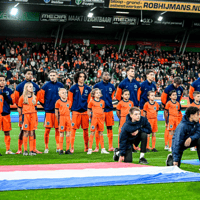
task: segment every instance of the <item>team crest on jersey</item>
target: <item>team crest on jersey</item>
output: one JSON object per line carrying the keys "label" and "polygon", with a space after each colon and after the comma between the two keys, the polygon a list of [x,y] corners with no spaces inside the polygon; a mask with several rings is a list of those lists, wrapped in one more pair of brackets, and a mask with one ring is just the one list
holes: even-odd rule
{"label": "team crest on jersey", "polygon": [[178,109],[178,105],[177,104],[176,109]]}
{"label": "team crest on jersey", "polygon": [[152,91],[155,91],[155,88],[152,88]]}
{"label": "team crest on jersey", "polygon": [[134,85],[134,88],[137,89],[137,85]]}
{"label": "team crest on jersey", "polygon": [[73,126],[76,124],[72,123],[72,127]]}
{"label": "team crest on jersey", "polygon": [[112,88],[109,88],[109,91],[112,91]]}
{"label": "team crest on jersey", "polygon": [[181,92],[179,89],[177,92],[180,96]]}
{"label": "team crest on jersey", "polygon": [[25,124],[25,128],[29,127],[27,126],[29,125]]}
{"label": "team crest on jersey", "polygon": [[90,128],[94,129],[96,127],[93,126]]}
{"label": "team crest on jersey", "polygon": [[64,126],[61,126],[61,130],[64,130]]}
{"label": "team crest on jersey", "polygon": [[69,104],[67,104],[68,109],[69,108]]}
{"label": "team crest on jersey", "polygon": [[2,102],[2,99],[0,99],[0,102]]}
{"label": "team crest on jersey", "polygon": [[154,110],[156,110],[156,107],[154,107]]}
{"label": "team crest on jersey", "polygon": [[6,91],[6,95],[8,96],[9,95],[9,91]]}
{"label": "team crest on jersey", "polygon": [[104,105],[101,103],[100,106],[101,107]]}
{"label": "team crest on jersey", "polygon": [[170,125],[170,128],[173,128],[173,125]]}
{"label": "team crest on jersey", "polygon": [[85,93],[88,94],[88,90],[85,90]]}
{"label": "team crest on jersey", "polygon": [[47,122],[47,125],[50,125],[50,122]]}
{"label": "team crest on jersey", "polygon": [[129,107],[131,107],[131,104],[129,104]]}

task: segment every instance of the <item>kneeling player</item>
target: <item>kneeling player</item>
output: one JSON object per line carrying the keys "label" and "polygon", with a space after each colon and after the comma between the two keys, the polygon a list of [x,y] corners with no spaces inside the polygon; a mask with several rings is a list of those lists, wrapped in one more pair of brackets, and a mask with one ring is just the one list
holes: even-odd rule
{"label": "kneeling player", "polygon": [[30,151],[29,155],[33,155],[35,156],[36,154],[34,151],[34,132],[37,128],[37,114],[36,116],[37,109],[36,111],[37,101],[36,97],[34,94],[33,87],[32,83],[26,83],[24,87],[23,94],[19,99],[18,105],[18,109],[19,115],[20,117],[22,114],[23,121],[22,125],[22,129],[24,132],[23,139],[24,151],[23,155],[26,156],[28,155],[27,147],[28,137],[29,135],[30,137]]}
{"label": "kneeling player", "polygon": [[95,132],[96,127],[98,131],[100,136],[101,152],[103,154],[108,154],[110,153],[106,151],[104,147],[104,140],[103,136],[104,126],[105,113],[104,115],[105,102],[99,98],[102,96],[101,91],[100,89],[96,88],[92,90],[91,95],[91,96],[95,98],[90,100],[88,107],[88,114],[90,118],[91,116],[91,110],[92,112],[91,130],[91,132],[89,140],[89,148],[87,154],[92,154],[92,150],[93,140]]}
{"label": "kneeling player", "polygon": [[59,91],[59,93],[60,99],[58,100],[57,101],[55,105],[55,115],[59,124],[59,133],[60,131],[59,146],[60,151],[59,154],[62,155],[63,153],[63,146],[64,132],[66,132],[66,149],[65,154],[72,154],[69,149],[70,145],[70,140],[71,122],[70,115],[71,103],[68,99],[67,101],[67,90],[63,88],[62,87]]}

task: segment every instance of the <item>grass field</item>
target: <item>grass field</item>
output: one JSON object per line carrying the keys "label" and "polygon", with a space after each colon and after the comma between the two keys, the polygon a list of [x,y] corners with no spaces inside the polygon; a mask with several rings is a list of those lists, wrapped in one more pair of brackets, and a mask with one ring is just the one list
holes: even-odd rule
{"label": "grass field", "polygon": [[[200,195],[200,183],[196,182],[192,183],[179,183],[163,184],[141,185],[120,186],[98,187],[79,188],[59,189],[37,190],[20,191],[0,192],[0,200],[9,199],[43,199],[41,200],[50,199],[61,199],[65,198],[70,199],[113,199],[170,199],[197,199]],[[22,155],[5,155],[5,148],[3,131],[0,135],[0,151],[3,155],[0,159],[0,165],[16,165],[39,164],[77,163],[106,162],[112,162],[113,153],[106,155],[102,155],[99,153],[94,153],[91,155],[87,155],[87,153],[83,152],[84,148],[82,130],[77,130],[75,144],[75,151],[73,155],[59,155],[56,151],[56,146],[54,136],[54,131],[52,128],[50,139],[49,150],[50,150],[49,154],[44,154],[31,157],[32,156],[25,157]],[[164,122],[159,122],[158,129],[156,147],[159,152],[155,153],[151,152],[146,154],[145,158],[146,158],[151,166],[165,166],[165,162],[168,152],[164,150]],[[19,129],[16,123],[12,123],[11,140],[11,150],[16,153],[18,146],[18,139]],[[36,131],[37,139],[37,149],[44,152],[44,131],[43,124],[39,122],[38,130]],[[180,167],[185,170],[199,173],[199,166],[195,166],[183,164]],[[183,159],[197,159],[197,153],[187,150],[183,155]],[[114,147],[117,147],[118,136],[118,123],[116,122],[113,130],[114,134]],[[135,153],[133,156],[133,162],[137,164],[139,160],[139,153]],[[105,144],[106,150],[108,146],[108,141],[105,129],[104,134]],[[94,142],[93,148],[95,148],[95,140]]]}

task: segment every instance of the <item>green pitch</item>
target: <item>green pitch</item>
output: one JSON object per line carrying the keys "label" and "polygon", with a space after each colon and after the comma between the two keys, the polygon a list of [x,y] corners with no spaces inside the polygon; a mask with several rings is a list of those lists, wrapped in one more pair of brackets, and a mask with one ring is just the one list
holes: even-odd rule
{"label": "green pitch", "polygon": [[[193,183],[179,183],[163,184],[141,185],[120,186],[100,187],[78,188],[60,189],[36,190],[20,191],[0,192],[0,200],[9,199],[43,199],[41,200],[50,199],[62,199],[65,197],[69,199],[104,199],[162,199],[178,199],[197,199],[199,196],[200,183],[195,182]],[[0,165],[20,165],[47,164],[70,163],[80,163],[103,162],[112,162],[113,153],[106,155],[101,155],[101,153],[93,153],[91,156],[84,152],[83,135],[81,129],[77,130],[75,142],[75,151],[73,155],[59,155],[56,151],[56,146],[54,132],[53,128],[50,134],[49,154],[44,154],[31,157],[31,156],[24,157],[23,155],[5,155],[4,135],[1,131],[0,138],[0,151],[3,155],[0,159]],[[164,150],[164,122],[158,122],[158,129],[156,147],[159,152],[155,153],[151,152],[146,154],[145,158],[146,158],[151,166],[165,166],[165,162],[168,152]],[[16,123],[12,123],[11,140],[11,151],[16,152],[18,148],[18,139],[19,129]],[[37,149],[44,152],[44,128],[42,123],[39,123],[36,133],[37,137]],[[117,147],[118,141],[118,122],[115,122],[115,125],[113,129],[114,137],[113,136],[114,147]],[[183,155],[183,159],[197,159],[197,153],[186,150]],[[199,166],[195,166],[183,164],[180,166],[184,170],[195,172],[199,172]],[[135,153],[133,156],[133,162],[138,164],[139,158],[139,153]],[[106,128],[104,132],[105,148],[108,149],[108,140],[106,134]],[[94,139],[93,150],[95,147],[95,141]]]}

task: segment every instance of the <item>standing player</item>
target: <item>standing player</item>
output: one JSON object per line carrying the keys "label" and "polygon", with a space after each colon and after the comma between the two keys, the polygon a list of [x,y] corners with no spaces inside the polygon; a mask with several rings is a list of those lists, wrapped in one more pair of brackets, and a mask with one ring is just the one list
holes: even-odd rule
{"label": "standing player", "polygon": [[[177,94],[177,98],[176,102],[177,101],[180,103],[181,100],[183,95],[183,88],[179,85],[181,85],[182,81],[180,77],[176,77],[175,79],[174,77],[174,83],[168,86],[163,92],[161,96],[161,101],[163,105],[164,109],[166,104],[170,99],[169,94],[172,90],[176,90]],[[168,150],[169,149],[168,144],[169,130],[168,132],[167,126],[166,124],[165,135],[164,133],[165,143],[165,150]],[[179,115],[178,121],[180,122],[182,118],[182,114],[180,110]]]}
{"label": "standing player", "polygon": [[[200,93],[200,78],[199,78],[191,84],[189,91],[189,96],[190,102],[191,104],[194,100],[194,96],[193,95],[194,91],[199,91]],[[200,76],[200,73],[199,74]]]}
{"label": "standing player", "polygon": [[50,81],[45,84],[41,89],[39,93],[39,100],[43,105],[45,112],[45,120],[44,124],[45,128],[44,139],[45,145],[45,149],[44,153],[48,153],[49,151],[48,145],[49,143],[49,136],[51,128],[55,127],[55,132],[56,148],[56,152],[59,152],[59,137],[58,122],[55,116],[55,104],[58,99],[59,99],[59,95],[58,93],[60,88],[64,88],[63,84],[57,81],[58,75],[56,71],[55,70],[51,70],[49,73],[49,75]]}
{"label": "standing player", "polygon": [[55,114],[56,118],[59,123],[59,133],[60,131],[59,146],[60,151],[59,154],[62,155],[63,153],[63,146],[64,132],[66,132],[66,149],[65,154],[71,154],[70,149],[69,151],[70,144],[70,140],[71,122],[70,115],[71,103],[68,99],[67,101],[67,90],[63,88],[62,87],[59,91],[59,93],[60,99],[58,100],[57,101],[55,105]]}
{"label": "standing player", "polygon": [[6,82],[5,77],[6,76],[0,75],[0,93],[3,97],[3,102],[2,99],[1,97],[0,101],[1,105],[3,103],[3,109],[1,115],[1,124],[0,126],[4,132],[5,137],[4,139],[6,147],[6,154],[14,154],[10,149],[10,142],[11,140],[10,135],[10,131],[12,130],[11,126],[10,109],[10,105],[13,104],[14,95],[13,94],[12,90],[6,86]]}
{"label": "standing player", "polygon": [[179,120],[180,104],[177,100],[177,95],[176,90],[172,90],[171,92],[170,90],[169,96],[171,100],[166,103],[164,115],[165,115],[165,119],[167,126],[168,124],[169,136],[169,149],[168,151],[172,152],[171,148],[172,144],[172,138],[174,134],[175,130],[179,123]]}
{"label": "standing player", "polygon": [[[114,97],[115,92],[115,88],[114,85],[109,82],[110,80],[110,74],[107,72],[103,72],[102,77],[103,80],[95,85],[94,86],[93,88],[97,88],[100,89],[103,96],[101,98],[105,103],[105,110],[104,108],[105,116],[105,122],[107,129],[107,135],[109,144],[109,148],[108,151],[112,151],[114,150],[113,145],[113,132],[112,127],[114,124],[114,120],[113,109],[112,100]],[[96,133],[96,148],[94,152],[98,152],[99,150],[99,134],[97,130]]]}
{"label": "standing player", "polygon": [[33,86],[32,83],[29,82],[24,85],[24,89],[23,94],[19,99],[18,104],[18,110],[20,117],[21,115],[23,116],[23,120],[22,129],[24,131],[23,135],[23,139],[24,151],[23,155],[26,156],[28,155],[27,146],[28,140],[28,136],[30,136],[30,151],[29,155],[34,156],[37,154],[34,151],[34,132],[37,128],[37,115],[34,113],[37,113],[36,107],[37,105],[37,99],[35,95],[34,94]]}
{"label": "standing player", "polygon": [[[24,74],[25,74],[25,80],[16,87],[16,91],[14,92],[15,100],[16,105],[18,105],[18,101],[20,97],[23,93],[24,85],[29,82],[33,84],[33,89],[34,93],[38,98],[39,93],[37,92],[40,90],[39,86],[35,83],[31,81],[33,77],[33,73],[32,70],[28,69],[27,69]],[[19,122],[20,132],[18,142],[18,150],[16,154],[21,154],[22,152],[23,137],[22,122],[22,116],[19,116]],[[36,154],[40,154],[43,152],[38,151],[36,148],[36,136],[34,131],[33,130],[34,138],[34,152],[38,153]],[[37,115],[37,111],[35,114]],[[37,116],[36,117],[37,119]]]}
{"label": "standing player", "polygon": [[91,95],[94,99],[91,99],[88,106],[88,111],[89,119],[91,116],[91,112],[92,112],[91,131],[90,137],[89,140],[89,148],[87,154],[92,154],[92,150],[93,140],[96,128],[99,133],[100,137],[101,151],[102,154],[108,154],[110,153],[106,151],[104,147],[104,141],[103,134],[104,128],[105,112],[104,114],[105,102],[101,99],[100,99],[102,95],[101,90],[97,88],[96,88],[92,90]]}
{"label": "standing player", "polygon": [[130,94],[129,90],[125,89],[123,89],[122,94],[123,101],[122,99],[118,104],[116,108],[117,110],[117,115],[120,121],[119,122],[118,140],[118,148],[119,146],[119,142],[121,130],[122,127],[126,121],[126,117],[129,113],[130,108],[134,106],[133,102],[129,100],[130,96]]}
{"label": "standing player", "polygon": [[[2,117],[3,107],[4,99],[2,95],[0,95],[0,128],[1,130],[2,122]],[[0,155],[1,156],[2,156],[1,152]]]}
{"label": "standing player", "polygon": [[[156,141],[156,133],[158,130],[157,119],[157,115],[159,108],[159,106],[157,102],[155,102],[155,91],[149,91],[147,94],[147,96],[149,100],[149,102],[144,103],[143,112],[144,117],[146,117],[151,125],[152,131],[152,152],[158,152],[155,147]],[[147,144],[147,151],[149,152],[150,146],[149,148],[150,135],[148,135]]]}
{"label": "standing player", "polygon": [[68,99],[71,103],[72,101],[72,109],[71,107],[72,113],[72,120],[71,139],[71,153],[75,152],[74,151],[74,147],[75,135],[77,128],[78,130],[81,124],[81,126],[83,130],[84,146],[85,146],[84,151],[87,152],[88,150],[88,135],[89,121],[89,117],[87,113],[87,106],[91,98],[90,91],[91,93],[91,88],[85,84],[84,83],[87,77],[85,73],[83,72],[77,72],[74,76],[74,81],[76,84],[71,87],[68,93]]}

